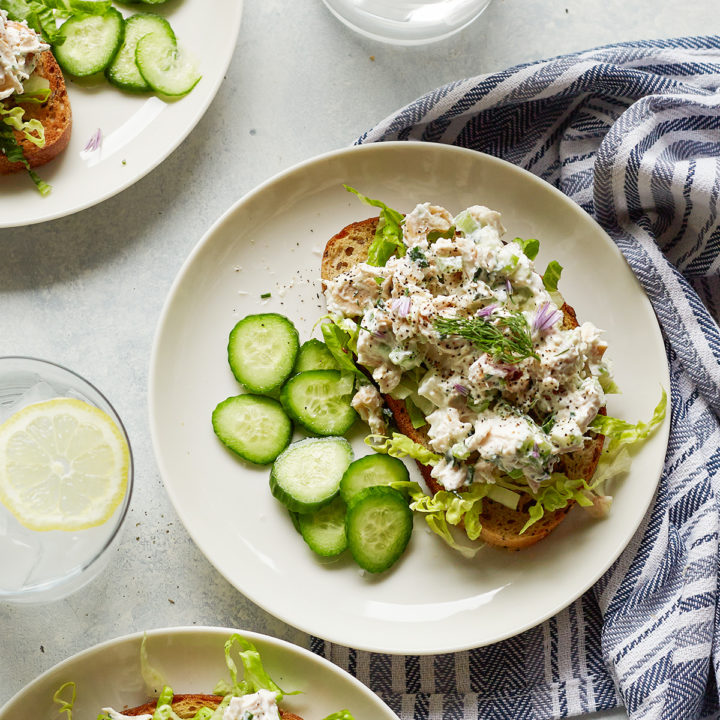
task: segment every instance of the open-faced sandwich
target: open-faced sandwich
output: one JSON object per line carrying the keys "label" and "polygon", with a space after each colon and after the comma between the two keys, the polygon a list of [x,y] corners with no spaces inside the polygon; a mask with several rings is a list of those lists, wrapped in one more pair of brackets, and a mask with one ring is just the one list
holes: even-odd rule
{"label": "open-faced sandwich", "polygon": [[215,695],[195,694],[175,695],[167,693],[166,697],[151,701],[137,707],[118,712],[111,708],[104,708],[99,718],[110,720],[122,720],[129,717],[142,720],[153,720],[153,718],[176,718],[194,720],[210,720],[215,717],[225,720],[304,720],[299,716],[285,711],[277,707],[276,694],[271,691],[261,689],[254,693],[233,697],[221,711],[218,710],[224,698]]}
{"label": "open-faced sandwich", "polygon": [[[141,648],[141,665],[146,687],[155,691],[156,697],[139,706],[119,710],[111,707],[103,707],[96,720],[122,720],[126,718],[155,720],[304,720],[300,717],[279,707],[285,693],[268,674],[263,665],[259,652],[251,642],[236,632],[225,643],[225,658],[231,681],[220,680],[211,694],[185,694],[175,695],[170,687],[165,685],[157,671],[150,666],[147,659],[144,639]],[[71,681],[61,685],[52,699],[60,706],[58,713],[64,713],[71,720],[77,689],[75,683]],[[354,720],[349,710],[341,710],[328,716],[323,720]],[[238,678],[238,668],[233,657],[236,649],[243,668],[242,675]]]}
{"label": "open-faced sandwich", "polygon": [[0,9],[0,174],[27,171],[43,195],[50,189],[36,174],[33,169],[49,162],[65,149],[69,143],[72,124],[72,113],[62,72],[49,48],[40,35],[25,23],[9,20],[7,12]]}
{"label": "open-faced sandwich", "polygon": [[[499,547],[520,549],[536,543],[559,525],[575,502],[603,514],[611,501],[599,489],[619,448],[617,423],[632,429],[623,442],[644,438],[664,414],[659,406],[652,424],[634,426],[605,417],[605,393],[614,388],[605,355],[606,346],[599,329],[587,321],[579,325],[575,312],[556,291],[562,267],[553,261],[541,276],[533,264],[539,248],[538,240],[505,239],[499,213],[477,204],[454,216],[444,208],[423,202],[405,217],[378,201],[360,198],[381,209],[380,217],[350,224],[327,242],[322,261],[322,278],[330,320],[323,328],[325,336],[345,337],[345,350],[367,375],[367,382],[357,384],[352,404],[374,433],[376,450],[415,457],[432,496],[416,497],[412,508],[427,513],[432,528],[452,544],[446,522],[463,525],[469,537]],[[601,471],[597,472],[607,430],[611,429],[615,446]],[[400,433],[388,433],[388,410]]]}
{"label": "open-faced sandwich", "polygon": [[[606,394],[617,391],[605,358],[606,344],[599,329],[589,322],[581,323],[557,290],[562,267],[552,260],[541,275],[534,267],[540,243],[533,239],[505,239],[499,213],[477,204],[453,216],[446,209],[425,202],[405,216],[378,201],[359,197],[380,210],[380,216],[349,224],[327,242],[320,269],[328,314],[319,320],[324,342],[312,338],[301,345],[292,320],[276,313],[249,314],[235,325],[228,340],[229,366],[246,391],[221,402],[213,413],[213,428],[224,445],[251,464],[272,464],[269,489],[287,509],[304,540],[317,555],[334,558],[348,550],[361,569],[374,573],[387,571],[403,554],[412,534],[413,511],[422,514],[431,530],[465,556],[472,557],[482,544],[466,544],[450,526],[462,527],[469,539],[519,551],[548,536],[577,504],[602,518],[612,503],[604,488],[606,481],[630,468],[629,445],[644,441],[665,417],[665,392],[650,421],[634,424],[606,415]],[[346,437],[359,415],[372,432],[364,441],[375,452],[356,459]],[[402,458],[417,460],[426,488],[410,479]],[[294,428],[315,436],[290,444]]]}

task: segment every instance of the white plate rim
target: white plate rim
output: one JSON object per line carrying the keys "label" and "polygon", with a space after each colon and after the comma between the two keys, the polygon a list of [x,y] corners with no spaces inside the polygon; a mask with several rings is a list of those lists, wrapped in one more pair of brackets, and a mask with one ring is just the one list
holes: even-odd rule
{"label": "white plate rim", "polygon": [[[226,75],[236,48],[243,14],[243,0],[234,0],[237,14],[229,33],[230,40],[226,46],[224,55],[214,69],[205,97],[205,101],[196,105],[192,104],[192,92],[186,97],[171,102],[185,102],[186,107],[194,107],[188,114],[188,120],[170,144],[149,163],[123,181],[96,196],[85,200],[79,199],[72,205],[52,211],[42,212],[42,199],[28,179],[28,193],[35,193],[40,212],[13,217],[0,217],[0,230],[27,226],[55,220],[72,215],[104,202],[130,187],[145,177],[167,159],[184,141],[197,125],[210,107]],[[69,95],[72,96],[73,88],[68,82]],[[42,175],[42,167],[37,170]],[[126,11],[129,6],[123,6]]]}
{"label": "white plate rim", "polygon": [[[172,302],[193,262],[217,232],[243,206],[275,184],[317,163],[321,163],[350,154],[391,151],[393,147],[440,148],[442,152],[481,155],[484,162],[499,164],[523,175],[528,182],[541,186],[558,197],[575,212],[580,214],[605,236],[613,251],[626,264],[621,252],[598,223],[564,193],[532,173],[497,157],[466,148],[436,143],[389,141],[362,145],[355,145],[327,152],[295,164],[271,177],[242,196],[216,220],[191,251],[178,272],[170,288],[156,327],[150,361],[148,385],[148,403],[151,437],[155,458],[167,493],[186,530],[208,560],[227,581],[247,597],[280,619],[297,628],[335,643],[347,645],[339,635],[322,632],[322,628],[312,627],[260,602],[254,593],[246,587],[241,589],[229,575],[219,568],[205,551],[202,543],[187,522],[174,493],[159,447],[159,433],[153,410],[160,336],[172,308]],[[351,644],[357,649],[399,655],[407,654],[424,655],[462,651],[503,641],[536,627],[570,605],[592,587],[613,564],[632,540],[655,497],[664,465],[664,457],[670,431],[670,377],[667,357],[663,354],[663,377],[659,380],[668,393],[668,409],[665,420],[655,433],[664,448],[659,460],[655,479],[652,484],[653,491],[646,496],[633,531],[612,553],[607,554],[590,579],[577,589],[572,595],[540,615],[519,625],[511,631],[501,633],[481,642],[470,639],[460,644],[413,648],[409,651],[368,642]],[[637,283],[644,302],[651,308],[648,297]],[[655,322],[653,330],[661,339],[661,332],[653,311]]]}
{"label": "white plate rim", "polygon": [[[80,651],[47,669],[15,694],[0,708],[0,720],[13,720],[14,716],[6,715],[9,711],[49,677],[62,672],[67,668],[92,656],[103,654],[122,644],[142,641],[145,635],[148,639],[165,637],[169,638],[198,635],[221,639],[237,633],[257,645],[264,644],[278,648],[293,662],[304,659],[309,659],[320,664],[332,677],[340,678],[354,687],[358,693],[377,706],[378,710],[383,712],[386,719],[398,718],[387,705],[371,690],[358,679],[326,658],[291,642],[265,634],[247,630],[217,626],[173,626],[166,628],[158,628],[130,633],[107,640]],[[184,690],[175,688],[180,694]]]}

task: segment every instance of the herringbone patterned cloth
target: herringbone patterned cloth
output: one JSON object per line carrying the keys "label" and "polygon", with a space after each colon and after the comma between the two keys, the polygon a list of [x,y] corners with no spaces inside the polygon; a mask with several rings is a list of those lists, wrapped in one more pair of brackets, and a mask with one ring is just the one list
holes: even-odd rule
{"label": "herringbone patterned cloth", "polygon": [[720,182],[720,36],[614,45],[461,81],[435,90],[389,117],[359,139],[359,143],[401,139],[456,144],[489,153],[526,168],[562,190],[596,218],[620,248],[650,298],[664,333],[671,372],[672,428],[664,472],[656,502],[625,552],[596,586],[560,614],[536,628],[494,646],[438,657],[392,657],[339,647],[314,639],[312,648],[350,671],[385,699],[402,720],[537,719],[564,717],[625,704],[632,719],[688,720],[719,716],[717,682],[720,675],[720,633],[718,629],[718,505],[720,448]]}

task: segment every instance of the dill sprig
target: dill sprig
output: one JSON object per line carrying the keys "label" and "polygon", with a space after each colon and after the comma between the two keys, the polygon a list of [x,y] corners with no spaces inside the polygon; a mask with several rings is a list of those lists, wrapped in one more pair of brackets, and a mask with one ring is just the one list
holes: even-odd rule
{"label": "dill sprig", "polygon": [[524,315],[520,312],[515,312],[508,315],[495,315],[491,318],[476,317],[462,318],[445,318],[439,317],[434,320],[434,326],[437,332],[444,336],[456,335],[464,338],[488,354],[495,360],[505,364],[516,364],[529,357],[539,359],[539,356],[535,353],[529,325]]}

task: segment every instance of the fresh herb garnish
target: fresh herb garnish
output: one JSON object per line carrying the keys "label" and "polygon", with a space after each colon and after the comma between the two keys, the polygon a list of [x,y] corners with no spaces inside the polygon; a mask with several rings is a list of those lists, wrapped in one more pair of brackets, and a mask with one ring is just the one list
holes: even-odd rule
{"label": "fresh herb garnish", "polygon": [[456,335],[466,339],[488,354],[495,360],[505,364],[515,364],[529,357],[540,359],[534,350],[529,324],[522,313],[516,312],[506,316],[496,316],[491,320],[482,317],[458,318],[435,318],[434,323],[435,330],[444,336]]}
{"label": "fresh herb garnish", "polygon": [[260,295],[261,300],[262,299],[266,299],[271,297],[271,292],[267,292]]}
{"label": "fresh herb garnish", "polygon": [[421,249],[416,246],[412,246],[408,252],[410,259],[414,261],[421,268],[427,268],[429,264],[425,255]]}

